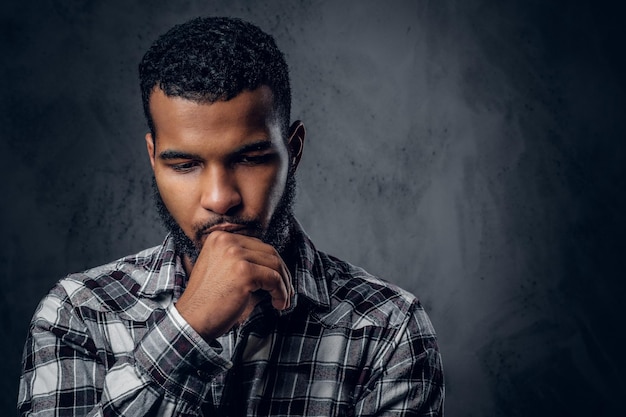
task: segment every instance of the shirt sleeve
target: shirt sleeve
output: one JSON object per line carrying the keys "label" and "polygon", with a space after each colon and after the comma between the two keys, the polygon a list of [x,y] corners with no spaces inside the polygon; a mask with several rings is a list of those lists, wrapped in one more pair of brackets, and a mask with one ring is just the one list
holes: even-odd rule
{"label": "shirt sleeve", "polygon": [[[173,305],[159,312],[160,316],[139,341],[126,352],[114,355],[102,345],[103,335],[95,335],[86,323],[84,307],[74,307],[62,286],[57,286],[41,302],[32,320],[24,351],[18,401],[20,416],[122,416],[129,417],[152,416],[197,416],[208,387],[207,381],[230,367],[230,362],[219,356],[219,350],[205,342],[180,316]],[[99,316],[97,320],[105,335],[121,331],[119,323],[108,323]]]}
{"label": "shirt sleeve", "polygon": [[444,400],[444,383],[442,363],[433,327],[428,317],[419,302],[415,302],[411,312],[396,335],[392,343],[382,352],[371,378],[365,395],[356,403],[355,412],[357,416],[405,417],[412,416],[426,417],[443,416]]}

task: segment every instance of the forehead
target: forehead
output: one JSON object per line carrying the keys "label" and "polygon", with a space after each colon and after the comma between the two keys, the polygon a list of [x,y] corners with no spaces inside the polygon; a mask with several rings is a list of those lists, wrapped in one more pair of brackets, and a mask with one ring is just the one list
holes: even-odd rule
{"label": "forehead", "polygon": [[268,139],[274,139],[281,137],[280,124],[277,120],[273,104],[273,95],[270,87],[262,86],[254,90],[245,90],[235,97],[227,101],[205,102],[200,102],[179,97],[168,96],[160,89],[155,89],[150,97],[150,110],[153,120],[157,142],[164,140],[169,141],[222,141],[239,142],[264,136]]}

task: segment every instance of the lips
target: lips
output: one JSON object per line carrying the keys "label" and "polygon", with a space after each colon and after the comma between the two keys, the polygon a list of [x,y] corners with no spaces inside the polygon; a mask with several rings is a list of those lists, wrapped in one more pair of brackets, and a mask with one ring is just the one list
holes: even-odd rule
{"label": "lips", "polygon": [[231,233],[241,233],[247,231],[248,227],[240,224],[226,223],[221,223],[211,227],[202,232],[205,236],[215,231],[223,231]]}

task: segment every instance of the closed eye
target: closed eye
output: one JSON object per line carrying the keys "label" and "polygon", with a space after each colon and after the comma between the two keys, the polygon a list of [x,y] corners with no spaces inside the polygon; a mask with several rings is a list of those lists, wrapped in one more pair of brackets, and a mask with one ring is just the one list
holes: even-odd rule
{"label": "closed eye", "polygon": [[234,162],[237,163],[252,166],[256,165],[260,165],[272,162],[276,158],[277,154],[273,152],[267,152],[269,153],[255,154],[245,154],[238,156]]}
{"label": "closed eye", "polygon": [[185,162],[170,164],[169,165],[171,169],[177,172],[183,173],[188,172],[192,170],[200,164],[196,161],[185,161]]}
{"label": "closed eye", "polygon": [[164,164],[175,172],[180,173],[186,173],[191,171],[202,164],[202,159],[197,155],[191,153],[179,151],[174,149],[168,149],[160,153],[158,157]]}

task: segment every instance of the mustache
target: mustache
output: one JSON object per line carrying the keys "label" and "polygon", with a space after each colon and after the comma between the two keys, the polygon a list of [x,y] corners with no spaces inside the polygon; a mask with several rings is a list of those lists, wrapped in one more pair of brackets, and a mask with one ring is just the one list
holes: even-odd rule
{"label": "mustache", "polygon": [[198,226],[194,227],[194,232],[196,241],[200,241],[203,235],[210,229],[216,226],[227,224],[231,224],[241,226],[244,228],[252,231],[254,235],[259,236],[263,233],[263,228],[261,224],[258,220],[236,216],[222,216],[211,220]]}

